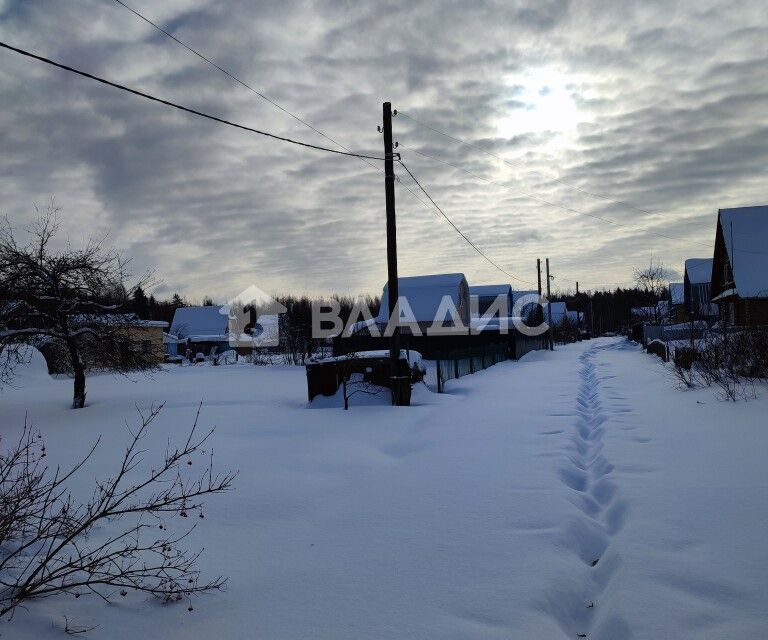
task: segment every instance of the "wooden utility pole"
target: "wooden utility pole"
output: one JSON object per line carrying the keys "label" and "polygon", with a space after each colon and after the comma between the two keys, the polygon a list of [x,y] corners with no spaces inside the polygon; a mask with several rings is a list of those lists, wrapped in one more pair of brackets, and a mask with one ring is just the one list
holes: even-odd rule
{"label": "wooden utility pole", "polygon": [[[538,295],[540,300],[542,294],[541,271],[540,259],[537,259],[537,266],[538,288]],[[536,310],[536,318],[543,322],[544,317],[543,312],[540,305],[537,305]]]}
{"label": "wooden utility pole", "polygon": [[581,323],[580,310],[581,304],[580,306],[579,289],[579,284],[576,280],[576,301],[577,323],[577,336],[578,341],[582,341],[581,332]]}
{"label": "wooden utility pole", "polygon": [[549,348],[552,352],[553,348],[553,333],[552,320],[551,307],[550,294],[551,296],[550,287],[550,281],[549,260],[550,259],[546,258],[546,269],[547,291],[547,300],[548,322],[549,328],[548,332],[549,342]]}
{"label": "wooden utility pole", "polygon": [[395,205],[393,140],[392,131],[392,111],[390,102],[384,102],[383,107],[383,121],[382,128],[384,143],[385,167],[386,234],[387,240],[388,290],[388,310],[390,319],[396,314],[397,322],[392,333],[390,344],[390,358],[392,402],[397,405],[402,403],[400,368],[400,334],[398,300],[399,296],[396,236],[396,218]]}
{"label": "wooden utility pole", "polygon": [[540,297],[542,293],[541,274],[541,270],[540,259],[537,259],[537,265],[538,287],[538,294]]}

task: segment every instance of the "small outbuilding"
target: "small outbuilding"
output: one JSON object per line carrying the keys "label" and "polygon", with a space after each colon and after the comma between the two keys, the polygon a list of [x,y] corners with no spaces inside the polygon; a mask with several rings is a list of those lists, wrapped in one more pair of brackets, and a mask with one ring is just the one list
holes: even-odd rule
{"label": "small outbuilding", "polygon": [[494,284],[490,285],[474,285],[469,287],[470,299],[473,317],[479,317],[486,313],[499,298],[503,299],[503,307],[500,315],[503,317],[511,317],[513,306],[513,290],[510,284]]}
{"label": "small outbuilding", "polygon": [[719,313],[716,305],[711,304],[711,284],[713,264],[713,258],[690,258],[685,261],[684,268],[684,303],[686,316],[698,319],[715,318]]}

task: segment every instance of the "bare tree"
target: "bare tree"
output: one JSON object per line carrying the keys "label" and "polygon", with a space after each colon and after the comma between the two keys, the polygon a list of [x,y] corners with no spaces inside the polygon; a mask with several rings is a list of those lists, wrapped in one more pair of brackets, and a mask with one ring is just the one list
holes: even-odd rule
{"label": "bare tree", "polygon": [[[0,386],[9,383],[13,378],[17,366],[25,361],[26,355],[22,345],[17,343],[10,343],[0,347]],[[0,320],[0,331],[2,331],[2,321]],[[0,318],[3,316],[3,311],[0,311]],[[2,345],[2,339],[0,336],[0,345]]]}
{"label": "bare tree", "polygon": [[315,347],[314,342],[308,334],[305,326],[296,323],[288,314],[284,314],[279,318],[280,326],[280,346],[283,353],[283,359],[286,364],[293,365],[304,365],[307,359],[313,352]]}
{"label": "bare tree", "polygon": [[342,391],[344,402],[344,409],[348,410],[350,401],[353,396],[359,394],[374,396],[383,392],[384,388],[376,385],[366,379],[365,374],[359,371],[360,367],[360,355],[356,352],[351,352],[337,358],[337,365],[341,379]]}
{"label": "bare tree", "polygon": [[[74,377],[73,408],[84,407],[86,395],[86,370],[90,367],[103,367],[119,371],[150,369],[156,366],[156,358],[140,349],[135,339],[135,316],[122,313],[136,289],[148,286],[151,277],[147,273],[129,286],[125,262],[115,250],[104,248],[102,239],[89,239],[83,248],[77,250],[66,243],[62,249],[54,249],[54,239],[59,229],[56,217],[57,210],[52,202],[27,231],[29,238],[24,244],[18,241],[8,220],[0,226],[0,352],[21,343],[48,348],[60,356],[64,369]],[[14,362],[10,356],[2,356],[7,375]]]}
{"label": "bare tree", "polygon": [[648,294],[653,304],[650,311],[651,319],[658,324],[661,320],[662,313],[658,303],[668,292],[668,283],[671,275],[668,269],[667,270],[661,262],[655,262],[652,257],[649,266],[643,269],[635,269],[634,274],[634,280],[637,286]]}
{"label": "bare tree", "polygon": [[[151,594],[165,601],[175,601],[199,593],[222,588],[226,581],[221,576],[202,583],[195,565],[200,552],[191,554],[179,545],[194,527],[188,527],[180,534],[169,533],[168,517],[203,517],[202,500],[207,495],[224,492],[230,488],[235,474],[214,475],[211,454],[207,456],[204,470],[197,477],[190,477],[189,466],[204,453],[203,449],[214,431],[198,436],[197,430],[200,408],[184,444],[173,449],[169,443],[161,463],[149,470],[141,470],[144,452],[140,448],[151,424],[162,409],[161,405],[141,416],[141,423],[124,452],[117,471],[112,478],[97,481],[92,497],[85,503],[76,502],[67,487],[68,481],[91,458],[99,443],[94,444],[89,453],[68,471],[50,470],[45,466],[46,451],[41,436],[26,425],[19,441],[0,457],[0,561],[0,616],[12,615],[16,608],[31,600],[64,593],[77,597],[92,593],[108,601],[117,594],[124,596],[131,590]],[[116,529],[95,535],[106,523],[118,523]]]}

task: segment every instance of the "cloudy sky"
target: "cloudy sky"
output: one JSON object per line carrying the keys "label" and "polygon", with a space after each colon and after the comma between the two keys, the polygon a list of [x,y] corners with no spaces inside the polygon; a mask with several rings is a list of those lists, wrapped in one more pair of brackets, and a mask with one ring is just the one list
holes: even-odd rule
{"label": "cloudy sky", "polygon": [[[393,125],[403,158],[445,213],[500,266],[523,281],[535,282],[535,259],[550,257],[558,288],[614,286],[630,282],[633,269],[654,257],[679,272],[684,258],[710,256],[717,207],[767,203],[768,131],[768,16],[764,0],[645,2],[525,0],[417,2],[250,0],[125,0],[129,4],[255,88],[352,150],[381,154],[381,103],[388,99],[400,112]],[[91,234],[109,232],[111,243],[133,259],[135,271],[151,265],[163,281],[156,293],[223,299],[253,283],[268,291],[378,293],[386,277],[383,173],[356,158],[331,156],[272,141],[160,106],[0,49],[0,211],[21,229],[52,195],[62,211],[63,230],[74,243]],[[0,0],[0,39],[12,45],[219,116],[309,142],[327,144],[323,138],[219,72],[111,0]],[[461,270],[473,284],[511,281],[476,254],[430,207],[401,168],[397,202],[400,275]],[[465,147],[432,128],[473,144]]]}

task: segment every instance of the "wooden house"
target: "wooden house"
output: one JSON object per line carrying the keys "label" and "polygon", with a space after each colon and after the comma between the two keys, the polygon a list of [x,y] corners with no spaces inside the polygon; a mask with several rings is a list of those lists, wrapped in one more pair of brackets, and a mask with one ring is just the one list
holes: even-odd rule
{"label": "wooden house", "polygon": [[670,305],[670,322],[677,323],[685,322],[688,318],[685,306],[685,282],[676,282],[674,283],[669,283]]}
{"label": "wooden house", "polygon": [[719,307],[720,317],[724,324],[732,326],[768,325],[768,245],[768,205],[719,210],[711,277],[711,301]]}
{"label": "wooden house", "polygon": [[158,364],[164,361],[165,356],[164,337],[164,330],[168,328],[168,323],[164,321],[154,320],[144,320],[139,318],[133,314],[130,314],[131,317],[126,321],[131,339],[143,355],[147,355]]}
{"label": "wooden house", "polygon": [[[119,330],[120,339],[127,338],[133,351],[140,354],[145,362],[159,365],[165,360],[164,331],[169,326],[166,321],[140,319],[135,313],[111,313],[97,316],[71,316],[70,321],[73,327],[82,326],[109,325]],[[66,373],[70,372],[69,355],[62,340],[54,338],[43,338],[36,346],[46,359],[50,373]],[[106,359],[100,355],[99,350],[85,346],[80,350],[85,367],[90,370],[114,367],[114,359]]]}

